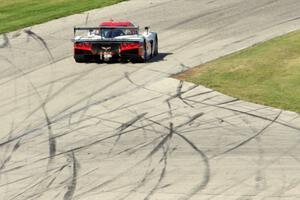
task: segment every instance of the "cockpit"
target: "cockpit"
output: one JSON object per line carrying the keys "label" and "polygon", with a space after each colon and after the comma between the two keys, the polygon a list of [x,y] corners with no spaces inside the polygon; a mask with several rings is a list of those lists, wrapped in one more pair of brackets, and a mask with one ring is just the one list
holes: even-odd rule
{"label": "cockpit", "polygon": [[138,31],[134,29],[118,28],[100,28],[98,36],[99,34],[101,37],[108,38],[114,38],[119,36],[130,35],[134,35],[139,34],[136,32]]}

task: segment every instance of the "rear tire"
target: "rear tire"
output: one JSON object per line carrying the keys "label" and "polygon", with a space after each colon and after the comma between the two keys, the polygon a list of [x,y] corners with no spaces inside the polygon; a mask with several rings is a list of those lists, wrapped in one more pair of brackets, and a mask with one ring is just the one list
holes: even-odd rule
{"label": "rear tire", "polygon": [[146,63],[147,61],[147,54],[146,47],[146,43],[144,40],[143,47],[144,51],[144,55],[139,57],[138,59],[134,60],[134,64],[135,62],[140,63]]}
{"label": "rear tire", "polygon": [[146,41],[144,41],[144,58],[142,58],[142,63],[146,63],[147,61],[147,55],[148,57],[147,52],[146,45]]}
{"label": "rear tire", "polygon": [[75,54],[74,56],[75,62],[79,63],[83,63],[88,61],[87,60],[85,56],[86,55],[77,55]]}
{"label": "rear tire", "polygon": [[155,43],[154,56],[157,56],[158,54],[158,38],[156,35]]}

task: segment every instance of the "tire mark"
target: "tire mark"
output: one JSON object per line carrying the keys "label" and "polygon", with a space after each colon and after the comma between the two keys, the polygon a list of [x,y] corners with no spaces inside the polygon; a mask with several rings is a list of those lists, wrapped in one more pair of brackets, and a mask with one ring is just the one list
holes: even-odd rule
{"label": "tire mark", "polygon": [[[163,138],[152,150],[142,161],[144,161],[151,157],[155,154],[162,148],[163,148],[166,143],[172,139],[173,135],[173,123],[170,123],[169,127],[166,128],[169,130],[169,133],[163,137]],[[153,120],[149,119],[147,120],[151,121]],[[155,123],[159,124],[158,122]]]}
{"label": "tire mark", "polygon": [[[89,98],[86,103],[85,108],[84,110],[83,108],[81,115],[80,115],[78,120],[77,123],[78,125],[81,121],[82,123],[82,121],[84,118],[89,109],[91,104],[92,98]],[[69,120],[70,123],[71,121],[71,120],[72,114]]]}
{"label": "tire mark", "polygon": [[64,200],[72,200],[76,189],[77,183],[77,179],[78,171],[77,173],[78,167],[78,163],[76,159],[75,154],[73,151],[69,156],[72,161],[72,176],[71,181],[68,185],[67,187],[67,191],[64,196]]}
{"label": "tire mark", "polygon": [[139,181],[138,185],[128,192],[129,193],[125,195],[121,198],[118,200],[124,200],[128,198],[129,196],[135,192],[137,192],[138,189],[142,187],[149,181],[149,177],[153,174],[155,170],[153,169],[149,170],[151,171],[147,171],[141,181]]}
{"label": "tire mark", "polygon": [[[83,145],[81,146],[75,147],[71,149],[55,154],[54,157],[55,157],[68,153],[77,151],[88,148],[92,146],[96,145],[102,142],[119,136],[119,134],[112,134],[114,135],[107,136],[103,138],[97,140],[93,142],[91,142],[88,144]],[[122,135],[127,134],[127,133],[135,131],[144,128],[142,127],[139,127],[135,128],[131,130],[122,132],[123,133],[119,133]],[[39,159],[34,162],[36,162],[43,161],[41,160],[49,159],[49,157],[46,157]],[[146,124],[145,126],[147,126]]]}
{"label": "tire mark", "polygon": [[193,122],[197,119],[203,116],[205,113],[201,112],[201,113],[196,114],[193,116],[187,121],[181,124],[176,126],[175,129],[176,130],[182,127],[192,123]]}
{"label": "tire mark", "polygon": [[[177,132],[175,128],[173,129],[169,131],[173,134],[178,136],[182,139],[188,144],[192,147],[192,149],[196,151],[201,157],[204,164],[204,165],[205,170],[203,178],[204,177],[203,181],[193,188],[189,194],[179,200],[188,200],[198,193],[200,191],[204,189],[208,184],[210,180],[210,168],[209,159],[206,154],[202,151],[192,142],[187,138],[181,134]],[[172,126],[170,126],[170,128],[163,125],[158,122],[155,123],[167,129],[171,129]],[[158,147],[161,147],[161,143],[165,143],[163,140],[153,151],[155,150],[155,152],[157,151]],[[176,127],[181,127],[181,124],[180,124]],[[187,124],[186,122],[183,124]],[[166,138],[163,139],[166,140]],[[196,119],[195,117],[194,119]]]}
{"label": "tire mark", "polygon": [[[163,161],[163,167],[160,174],[159,178],[154,186],[144,199],[145,200],[150,200],[150,199],[155,193],[159,187],[166,175],[167,166],[167,162],[169,150],[169,145],[167,145],[167,147],[162,146],[163,152],[162,160],[160,161]],[[169,131],[170,129],[168,141],[171,141],[173,134],[173,125],[171,122],[170,124]]]}
{"label": "tire mark", "polygon": [[[106,84],[97,90],[93,93],[80,99],[73,104],[65,108],[65,109],[58,113],[58,115],[65,112],[69,110],[83,101],[88,98],[90,98],[96,95],[114,85],[118,83],[123,80],[124,80],[124,77],[120,77]],[[132,90],[126,91],[124,91],[116,95],[112,95],[111,97],[105,98],[96,102],[97,105],[108,101],[120,96],[128,93],[134,90],[133,88]],[[139,68],[136,70],[132,72],[128,73],[128,75],[130,75],[139,71],[147,67],[150,64],[146,64],[142,66],[144,67]]]}
{"label": "tire mark", "polygon": [[[42,64],[40,65],[39,65],[32,69],[26,71],[25,74],[29,74],[45,68],[50,66],[47,64]],[[14,81],[19,78],[23,76],[22,74],[20,75],[18,74],[14,76],[15,77],[9,78],[7,79],[2,82],[0,82],[0,86],[4,85],[10,82]],[[72,55],[70,54],[61,58],[59,58],[55,60],[53,60],[51,64],[53,64],[68,58]]]}
{"label": "tire mark", "polygon": [[[24,197],[25,197],[25,193],[29,191],[42,184],[43,184],[43,182],[49,179],[53,175],[46,175],[48,176],[44,177],[40,180],[35,182],[35,183],[27,185],[26,188],[19,193],[14,196],[8,200],[12,200],[16,199],[21,196]],[[61,166],[63,167],[59,167],[59,169],[53,173],[57,173],[64,169],[65,166]],[[40,195],[42,194],[36,194],[32,196]]]}
{"label": "tire mark", "polygon": [[[46,109],[46,103],[43,99],[38,90],[31,80],[27,76],[24,71],[17,66],[13,63],[11,61],[12,66],[13,66],[22,74],[25,79],[30,85],[34,91],[40,102],[41,107],[43,112],[48,130],[49,148],[49,158],[48,167],[49,167],[52,161],[52,159],[56,153],[56,141],[54,137],[53,138],[52,123]],[[15,139],[19,137],[14,137],[16,138],[11,138],[7,140],[8,141],[6,142],[15,140]],[[1,146],[3,143],[0,144],[0,145]],[[30,133],[30,132],[31,131],[27,132]],[[4,145],[6,143],[5,141]],[[19,138],[21,138],[20,136]]]}
{"label": "tire mark", "polygon": [[167,156],[164,156],[163,161],[164,166],[163,167],[160,174],[159,178],[157,182],[150,192],[147,195],[144,199],[145,200],[149,200],[155,193],[159,187],[159,186],[165,177],[166,173],[167,163]]}
{"label": "tire mark", "polygon": [[[263,169],[262,171],[264,159],[264,152],[263,147],[261,141],[261,137],[259,136],[258,135],[255,139],[257,143],[258,149],[258,158],[257,165],[258,168],[255,180],[256,182],[256,186],[255,186],[257,191],[262,191],[267,187],[265,178],[266,179]],[[240,118],[251,130],[252,134],[253,134],[257,132],[256,128],[252,127],[250,122],[245,118],[242,116],[240,116]]]}
{"label": "tire mark", "polygon": [[[134,118],[125,123],[124,123],[119,127],[116,129],[118,130],[117,135],[118,135],[114,143],[112,148],[110,149],[109,154],[113,151],[114,148],[118,143],[121,138],[122,134],[123,131],[130,127],[138,121],[142,119],[146,114],[147,116],[147,112],[143,113],[139,115],[138,115]],[[143,127],[142,125],[141,127]]]}
{"label": "tire mark", "polygon": [[118,111],[119,111],[130,108],[131,107],[147,103],[151,101],[156,100],[164,96],[162,95],[148,99],[140,101],[130,104],[123,104],[120,106],[114,109],[107,112],[101,113],[100,113],[96,116],[99,116],[112,113]]}
{"label": "tire mark", "polygon": [[[58,91],[54,93],[51,97],[48,97],[48,101],[49,101],[53,98],[59,94],[65,89],[71,85],[75,82],[82,78],[92,71],[94,70],[92,69],[93,70],[88,70],[84,71],[84,75],[80,76],[75,78]],[[27,131],[24,133],[20,135],[10,139],[4,142],[0,143],[0,146],[2,146],[9,143],[21,138],[33,132],[37,131],[41,129],[45,126],[47,126],[47,122],[45,125],[43,124],[41,124],[41,126],[31,130]],[[48,102],[43,102],[45,103],[42,103],[30,113],[26,116],[24,121],[34,114],[36,112],[41,109],[43,109],[43,105],[47,103]],[[30,83],[30,80],[26,78],[26,76],[27,74],[20,69],[13,63],[8,60],[15,68],[19,70],[28,81]],[[37,90],[35,86],[33,87],[35,88],[34,90],[35,94],[37,94],[36,92]],[[57,119],[56,121],[52,121],[52,123],[54,123],[58,121]],[[34,85],[33,84],[29,84],[32,85]],[[44,100],[39,100],[42,101]],[[79,109],[78,111],[80,111]]]}
{"label": "tire mark", "polygon": [[44,181],[40,182],[40,183],[36,189],[36,190],[40,192],[36,192],[36,194],[33,194],[27,197],[27,199],[31,199],[32,200],[37,199],[41,199],[41,196],[45,194],[48,190],[49,191],[50,186],[52,185],[59,175],[68,164],[66,164],[58,168],[51,176],[49,173],[50,172],[56,169],[57,168],[52,169],[48,169],[46,172],[46,177],[48,177],[42,180]]}
{"label": "tire mark", "polygon": [[[45,107],[46,103],[45,102],[42,98],[40,94],[37,89],[33,83],[27,76],[24,71],[17,66],[13,63],[8,60],[12,65],[13,66],[22,74],[25,79],[30,85],[34,91],[36,95],[41,103],[41,107],[44,114],[45,120],[46,120],[46,124],[48,128],[49,144],[49,150],[50,158],[52,158],[54,154],[55,156],[56,150],[56,143],[55,139],[53,139],[52,127],[51,126],[52,123],[49,117]],[[1,146],[17,139],[22,137],[16,137],[14,138],[8,139],[6,142],[2,143],[0,143],[0,147]],[[29,131],[28,133],[30,133]]]}
{"label": "tire mark", "polygon": [[124,123],[118,128],[117,129],[121,132],[126,129],[133,125],[134,124],[138,121],[142,119],[142,118],[148,114],[146,111],[145,113],[143,113],[141,114],[136,116],[136,117],[125,123]]}
{"label": "tire mark", "polygon": [[54,59],[54,58],[49,48],[47,43],[42,37],[38,35],[34,32],[29,29],[27,29],[23,31],[27,34],[27,35],[35,40],[41,44],[46,50],[49,56],[51,61],[55,60]]}
{"label": "tire mark", "polygon": [[[79,100],[75,103],[74,104],[69,106],[63,110],[59,113],[57,115],[61,114],[61,113],[65,112],[81,102],[87,98],[92,98],[90,97],[94,96],[100,92],[115,84],[123,79],[125,77],[122,77],[109,83],[102,87],[92,94]],[[125,91],[123,92],[119,93],[121,94],[111,96],[111,97],[100,100],[93,104],[91,105],[97,105],[113,99],[120,96],[130,92],[131,91]],[[11,140],[1,143],[0,142],[0,147],[2,144],[6,144],[24,136],[29,134],[31,132],[28,132],[16,137]],[[72,112],[70,113],[72,114],[77,112],[81,110],[82,110],[82,108]],[[71,114],[69,114],[65,114],[59,119],[66,117]],[[37,110],[41,108],[39,106],[38,108],[34,110],[31,114],[32,114],[37,111]],[[142,69],[142,68],[138,68],[140,69],[136,70],[133,72],[132,73],[136,72]],[[49,99],[53,98],[56,94],[49,97]],[[144,65],[143,69],[145,67],[148,65]]]}
{"label": "tire mark", "polygon": [[234,99],[226,101],[216,104],[218,106],[227,104],[234,103],[240,101],[238,98],[234,98]]}
{"label": "tire mark", "polygon": [[89,17],[89,11],[86,15],[85,21],[85,25],[89,24],[88,23]]}
{"label": "tire mark", "polygon": [[263,134],[269,127],[273,125],[280,116],[282,112],[281,110],[274,119],[264,127],[258,132],[254,135],[241,142],[233,147],[227,150],[220,154],[221,155],[228,153],[235,150],[244,145],[248,143],[259,136]]}
{"label": "tire mark", "polygon": [[[230,111],[235,112],[246,115],[256,118],[261,119],[267,121],[273,121],[273,119],[267,117],[261,116],[254,114],[253,114],[249,112],[239,110],[232,108],[231,108],[220,106],[213,104],[206,103],[199,101],[189,99],[185,99],[185,100],[190,101],[194,103],[199,103],[207,106],[211,106],[225,110],[226,110]],[[300,132],[300,127],[298,127],[291,125],[288,124],[280,121],[276,121],[273,123],[278,124],[279,124],[285,127],[287,127],[296,130]]]}
{"label": "tire mark", "polygon": [[[87,190],[80,193],[75,196],[74,195],[74,199],[78,199],[85,196],[87,194],[100,189],[101,188],[102,188],[117,180],[121,177],[125,175],[128,172],[133,170],[134,168],[135,167],[130,167],[123,171],[118,174],[110,179],[106,180],[103,182],[91,188],[90,188]],[[140,161],[136,166],[141,163]]]}
{"label": "tire mark", "polygon": [[158,93],[164,95],[166,94],[159,92],[155,90],[150,89],[145,86],[147,83],[140,84],[142,85],[136,83],[130,78],[130,74],[127,72],[124,73],[124,78],[128,80],[128,82],[135,86],[139,89],[144,89],[148,91]]}
{"label": "tire mark", "polygon": [[45,108],[44,106],[43,109],[45,117],[47,124],[48,131],[49,143],[49,151],[50,159],[52,159],[56,153],[56,140],[53,134],[52,128],[52,124],[51,120],[50,120]]}
{"label": "tire mark", "polygon": [[10,153],[2,162],[0,166],[0,172],[4,169],[5,169],[6,164],[11,160],[13,154],[20,146],[20,139],[13,147],[12,151]]}
{"label": "tire mark", "polygon": [[190,199],[199,192],[203,190],[208,184],[210,180],[210,167],[209,160],[206,154],[202,151],[192,142],[184,136],[181,134],[177,132],[174,132],[174,134],[178,135],[178,136],[191,146],[201,157],[204,164],[205,170],[203,178],[204,176],[204,178],[201,183],[194,187],[188,195],[180,199],[181,200],[188,200]]}
{"label": "tire mark", "polygon": [[155,144],[158,140],[162,139],[163,136],[158,136],[160,137],[157,137],[153,139],[151,139],[153,140],[141,146],[137,147],[128,148],[122,151],[117,153],[116,155],[119,155],[126,152],[130,151],[129,154],[130,155],[131,155],[144,148],[150,145],[151,145]]}
{"label": "tire mark", "polygon": [[182,93],[183,94],[192,90],[196,88],[197,87],[199,86],[195,85],[189,88],[185,91],[182,91],[182,89],[184,81],[180,80],[179,84],[178,85],[176,90],[176,94],[168,98],[166,101],[168,104],[170,109],[170,107],[169,102],[173,99],[178,98],[185,104],[189,106],[189,107],[193,107],[193,106],[183,99],[185,98],[182,97]]}
{"label": "tire mark", "polygon": [[[1,159],[0,171],[1,173],[1,170],[5,168],[6,163],[9,162],[11,155],[7,156],[6,155],[8,154],[10,147],[8,144],[5,148],[3,155],[3,159]],[[8,134],[8,138],[9,140],[12,136],[12,134],[14,127],[13,129],[14,125],[14,120],[11,124],[11,128]]]}
{"label": "tire mark", "polygon": [[10,46],[9,38],[8,38],[6,33],[5,33],[1,36],[3,36],[3,42],[4,43],[0,44],[0,48],[4,48]]}
{"label": "tire mark", "polygon": [[[218,192],[218,194],[207,199],[208,200],[214,199],[215,198],[228,191],[229,191],[234,188],[241,185],[241,184],[245,182],[250,178],[254,176],[257,172],[255,170],[255,172],[244,178],[238,182],[236,182],[233,184],[227,187],[220,192]],[[268,163],[264,164],[264,167],[260,169],[262,170],[266,170],[269,167],[271,166],[284,156],[287,154],[289,154],[289,152],[293,150],[299,146],[299,140],[297,140],[297,142],[292,146],[288,149],[283,152],[275,158]]]}
{"label": "tire mark", "polygon": [[[78,76],[74,78],[69,82],[50,96],[48,98],[46,103],[51,100],[53,99],[60,94],[65,90],[78,81],[87,76],[95,70],[98,68],[94,68],[86,70],[79,74],[78,75]],[[28,118],[40,109],[41,109],[42,105],[41,105],[36,108],[28,115],[27,116],[26,118]]]}
{"label": "tire mark", "polygon": [[[70,149],[63,152],[57,153],[54,157],[60,156],[71,152],[73,151],[77,151],[88,148],[94,145],[96,145],[102,142],[113,138],[118,136],[118,134],[112,134],[114,135],[107,136],[103,138],[95,140],[94,142],[91,142],[88,144],[83,145]],[[122,135],[131,132],[141,129],[145,128],[143,127],[151,126],[151,124],[147,124],[142,127],[137,127],[132,130],[125,131],[121,133]],[[49,156],[45,157],[44,157],[31,162],[31,164],[33,164],[44,160],[49,159]],[[20,166],[9,170],[10,171],[16,170],[21,168],[25,166],[26,166],[25,164],[24,166]],[[160,116],[158,115],[153,115],[155,116],[151,116],[151,117]],[[151,144],[150,142],[149,146]],[[108,120],[111,121],[113,120]],[[157,139],[159,139],[158,137]]]}
{"label": "tire mark", "polygon": [[48,131],[49,149],[49,161],[48,166],[49,166],[52,160],[52,159],[56,153],[56,141],[53,132],[52,127],[52,123],[47,112],[46,107],[46,103],[43,99],[35,86],[30,79],[26,78],[35,92],[40,101],[41,104],[40,104],[45,118],[46,124]]}
{"label": "tire mark", "polygon": [[32,178],[31,174],[30,176],[27,176],[16,180],[5,183],[6,184],[2,184],[1,183],[0,188],[3,187],[16,183],[26,180]]}
{"label": "tire mark", "polygon": [[[125,170],[112,178],[101,183],[97,185],[92,188],[91,188],[86,191],[81,193],[76,196],[76,199],[86,194],[99,189],[115,181],[120,177],[123,176],[129,171],[133,170],[134,168],[135,167],[146,161],[147,159],[157,152],[168,139],[170,137],[172,136],[172,131],[170,131],[170,132],[167,136],[168,138],[164,137],[160,143],[143,159],[138,162],[133,166]],[[171,124],[170,126],[172,126]]]}
{"label": "tire mark", "polygon": [[12,38],[16,38],[20,36],[21,35],[21,31],[16,31],[12,36]]}

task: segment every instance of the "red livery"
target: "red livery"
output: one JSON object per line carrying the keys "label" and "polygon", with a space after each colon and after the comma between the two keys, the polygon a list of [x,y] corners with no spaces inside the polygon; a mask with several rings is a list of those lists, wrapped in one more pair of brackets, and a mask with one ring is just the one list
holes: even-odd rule
{"label": "red livery", "polygon": [[145,62],[158,54],[158,38],[157,33],[149,31],[149,27],[145,27],[145,31],[141,34],[139,32],[139,28],[132,23],[128,21],[122,21],[118,22],[114,21],[109,21],[105,22],[102,22],[99,27],[74,27],[74,58],[76,62],[88,62],[92,60],[102,61],[121,60],[126,61]]}

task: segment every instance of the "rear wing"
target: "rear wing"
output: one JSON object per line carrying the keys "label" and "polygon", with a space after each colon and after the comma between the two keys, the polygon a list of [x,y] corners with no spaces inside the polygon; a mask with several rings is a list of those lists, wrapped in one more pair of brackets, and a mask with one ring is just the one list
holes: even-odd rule
{"label": "rear wing", "polygon": [[137,26],[100,26],[98,27],[74,27],[74,37],[76,36],[76,32],[79,30],[85,30],[91,32],[96,31],[100,31],[102,29],[133,29],[137,31],[137,32],[139,31],[139,27]]}

